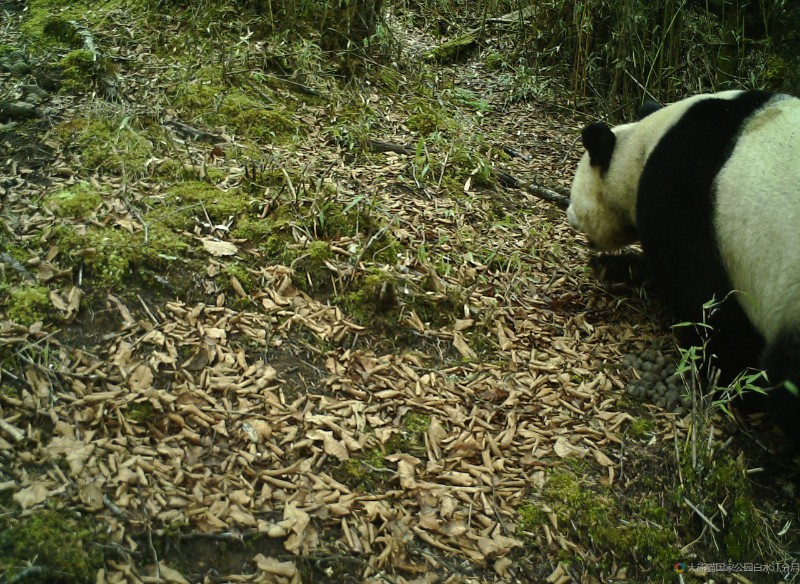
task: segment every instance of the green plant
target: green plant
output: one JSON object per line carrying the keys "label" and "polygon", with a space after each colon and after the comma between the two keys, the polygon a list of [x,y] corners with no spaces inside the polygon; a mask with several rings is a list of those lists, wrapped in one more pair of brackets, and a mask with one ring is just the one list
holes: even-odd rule
{"label": "green plant", "polygon": [[712,298],[703,305],[702,318],[698,323],[683,322],[673,325],[677,328],[693,327],[702,344],[679,348],[681,356],[676,373],[682,376],[690,391],[688,396],[692,398],[694,412],[697,404],[706,404],[712,410],[719,410],[729,418],[734,419],[730,404],[752,393],[764,394],[763,384],[767,379],[765,372],[759,370],[747,369],[738,374],[729,385],[718,386],[719,371],[715,368],[709,349],[709,343],[713,334],[713,327],[709,322],[709,317],[727,298],[721,301]]}
{"label": "green plant", "polygon": [[709,319],[723,301],[712,299],[704,304],[701,321],[697,323],[678,323],[677,327],[693,327],[701,343],[681,350],[681,359],[676,372],[682,376],[691,400],[690,425],[683,447],[676,445],[680,482],[676,491],[679,503],[685,504],[707,525],[713,526],[715,541],[723,543],[719,547],[728,559],[741,562],[757,549],[763,555],[786,556],[786,551],[774,533],[767,518],[762,515],[755,503],[753,490],[746,473],[743,458],[735,459],[727,453],[718,456],[715,427],[718,412],[733,420],[732,403],[751,393],[765,393],[761,384],[767,380],[763,371],[747,370],[741,373],[728,385],[718,386],[719,374],[710,357],[709,343],[714,331]]}

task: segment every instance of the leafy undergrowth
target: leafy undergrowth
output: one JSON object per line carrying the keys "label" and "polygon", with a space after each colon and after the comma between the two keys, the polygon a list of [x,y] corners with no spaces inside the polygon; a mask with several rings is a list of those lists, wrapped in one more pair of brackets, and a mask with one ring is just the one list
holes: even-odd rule
{"label": "leafy undergrowth", "polygon": [[[674,581],[677,563],[786,561],[797,537],[792,476],[769,467],[761,483],[748,479],[762,455],[696,441],[717,422],[702,426],[625,398],[622,356],[669,342],[655,305],[645,296],[614,297],[586,272],[587,257],[556,207],[496,182],[494,168],[565,188],[578,156],[573,140],[582,120],[565,108],[502,100],[508,73],[496,59],[503,46],[452,70],[420,59],[433,40],[413,31],[396,31],[404,69],[362,61],[359,80],[340,78],[331,58],[306,39],[249,34],[260,29],[254,16],[215,14],[224,27],[184,27],[200,14],[113,2],[82,9],[34,0],[28,12],[15,14],[1,46],[32,47],[14,59],[30,65],[1,73],[12,94],[35,82],[50,89],[35,118],[4,129],[0,298],[7,319],[0,328],[0,572],[8,581],[256,581],[283,582]],[[702,570],[688,568],[683,577],[703,582]],[[376,147],[375,142],[404,146],[399,153]],[[85,55],[87,37],[101,65]]]}

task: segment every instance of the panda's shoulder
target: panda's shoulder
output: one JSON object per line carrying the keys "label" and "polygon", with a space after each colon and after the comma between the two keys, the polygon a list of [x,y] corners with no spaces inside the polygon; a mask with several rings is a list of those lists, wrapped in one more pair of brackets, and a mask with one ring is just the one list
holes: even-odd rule
{"label": "panda's shoulder", "polygon": [[754,114],[778,102],[788,99],[794,99],[787,95],[758,90],[732,90],[722,92],[697,95],[672,104],[665,109],[668,130],[688,131],[697,136],[713,137],[722,134],[736,135],[737,131],[750,120]]}

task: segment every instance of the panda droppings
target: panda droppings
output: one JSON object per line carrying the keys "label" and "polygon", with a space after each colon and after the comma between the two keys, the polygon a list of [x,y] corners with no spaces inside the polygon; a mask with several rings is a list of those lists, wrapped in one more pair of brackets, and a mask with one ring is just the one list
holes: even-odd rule
{"label": "panda droppings", "polygon": [[676,371],[674,360],[655,349],[649,349],[638,355],[624,355],[623,364],[629,369],[634,380],[626,387],[626,391],[630,396],[643,400],[680,415],[685,414],[690,404],[690,399],[686,393],[686,389],[680,375]]}

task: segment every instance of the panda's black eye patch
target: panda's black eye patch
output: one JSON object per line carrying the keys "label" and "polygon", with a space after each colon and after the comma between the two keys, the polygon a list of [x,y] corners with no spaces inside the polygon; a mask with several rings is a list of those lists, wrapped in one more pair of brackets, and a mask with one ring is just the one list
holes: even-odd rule
{"label": "panda's black eye patch", "polygon": [[601,122],[596,122],[586,126],[583,130],[581,135],[583,144],[589,154],[590,164],[595,167],[599,167],[602,174],[605,174],[608,170],[616,141],[616,136],[607,125]]}

